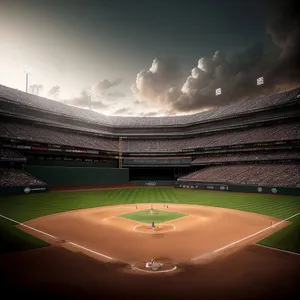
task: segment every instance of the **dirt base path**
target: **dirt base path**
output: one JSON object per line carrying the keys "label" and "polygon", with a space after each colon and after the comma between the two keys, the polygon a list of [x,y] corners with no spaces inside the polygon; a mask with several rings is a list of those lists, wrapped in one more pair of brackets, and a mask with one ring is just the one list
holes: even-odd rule
{"label": "dirt base path", "polygon": [[[227,248],[217,255],[228,254],[248,244],[253,243],[274,231],[287,225],[286,221],[275,228],[271,228],[258,235],[252,235],[281,221],[276,218],[234,210],[203,206],[168,204],[168,209],[162,204],[152,204],[129,205],[121,205],[80,210],[51,215],[28,221],[24,224],[57,237],[54,239],[27,228],[20,228],[53,244],[64,247],[76,252],[80,251],[95,258],[106,261],[119,261],[134,264],[160,258],[165,258],[175,263],[190,262],[197,263],[202,260],[212,257],[212,252],[216,250],[229,245],[246,237],[250,237],[237,244]],[[119,217],[119,215],[146,209],[152,206],[156,209],[167,210],[184,214],[188,214],[188,216],[163,223],[169,230],[164,233],[148,234],[147,230],[135,230],[147,226],[137,222]]]}

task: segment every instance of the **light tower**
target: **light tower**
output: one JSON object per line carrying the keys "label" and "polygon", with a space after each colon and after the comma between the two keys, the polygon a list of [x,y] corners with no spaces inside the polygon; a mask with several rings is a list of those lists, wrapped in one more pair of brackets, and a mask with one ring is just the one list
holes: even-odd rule
{"label": "light tower", "polygon": [[119,137],[119,169],[122,169],[122,161],[123,145],[123,141],[122,137]]}
{"label": "light tower", "polygon": [[256,84],[258,86],[260,86],[264,84],[264,77],[259,77],[258,79],[257,77]]}
{"label": "light tower", "polygon": [[25,79],[25,86],[26,84],[25,89],[26,93],[28,93],[28,84],[30,72],[30,68],[27,66],[24,67]]}
{"label": "light tower", "polygon": [[34,85],[36,89],[36,95],[39,95],[40,90],[44,87],[43,86],[39,84],[35,84],[37,85]]}
{"label": "light tower", "polygon": [[221,88],[217,88],[215,91],[215,95],[218,96],[222,95],[222,89]]}
{"label": "light tower", "polygon": [[92,93],[92,89],[88,89],[87,92],[88,97],[89,95],[89,110],[93,109],[92,108],[92,103],[94,96],[93,91]]}
{"label": "light tower", "polygon": [[40,88],[41,90],[43,87],[42,85],[34,84],[31,86],[31,90],[32,94],[37,95],[39,95]]}

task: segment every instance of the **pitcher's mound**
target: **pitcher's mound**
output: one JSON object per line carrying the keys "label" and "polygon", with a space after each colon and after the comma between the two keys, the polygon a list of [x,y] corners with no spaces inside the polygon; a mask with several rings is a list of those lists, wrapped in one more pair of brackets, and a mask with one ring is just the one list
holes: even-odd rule
{"label": "pitcher's mound", "polygon": [[160,234],[168,232],[175,230],[175,226],[166,224],[156,225],[155,229],[154,227],[153,229],[152,227],[149,223],[149,225],[144,224],[146,225],[138,225],[134,227],[133,228],[134,231],[138,232],[151,234],[155,234],[159,233]]}

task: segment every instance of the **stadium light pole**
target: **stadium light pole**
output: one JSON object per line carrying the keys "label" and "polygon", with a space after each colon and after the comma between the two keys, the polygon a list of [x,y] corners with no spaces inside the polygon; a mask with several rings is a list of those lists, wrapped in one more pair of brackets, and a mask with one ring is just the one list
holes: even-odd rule
{"label": "stadium light pole", "polygon": [[93,109],[92,108],[92,104],[93,96],[94,96],[92,90],[93,89],[89,89],[88,88],[87,93],[89,97],[89,110]]}
{"label": "stadium light pole", "polygon": [[89,108],[90,111],[92,108],[92,101],[93,95],[91,93],[90,97]]}
{"label": "stadium light pole", "polygon": [[215,96],[219,96],[222,95],[222,89],[221,88],[217,88],[215,91]]}
{"label": "stadium light pole", "polygon": [[30,72],[30,68],[27,66],[24,67],[24,69],[26,86],[25,88],[27,94],[28,92],[28,84]]}
{"label": "stadium light pole", "polygon": [[33,84],[34,85],[30,86],[31,90],[31,93],[35,95],[38,95],[39,93],[39,91],[42,86],[41,85]]}
{"label": "stadium light pole", "polygon": [[35,93],[33,94],[39,95],[40,89],[44,88],[43,87],[43,86],[39,84],[35,84],[33,85],[34,87]]}
{"label": "stadium light pole", "polygon": [[123,145],[123,138],[121,137],[119,137],[119,169],[122,169],[122,161]]}
{"label": "stadium light pole", "polygon": [[256,84],[258,86],[262,86],[264,83],[264,77],[259,77],[258,79],[257,77]]}

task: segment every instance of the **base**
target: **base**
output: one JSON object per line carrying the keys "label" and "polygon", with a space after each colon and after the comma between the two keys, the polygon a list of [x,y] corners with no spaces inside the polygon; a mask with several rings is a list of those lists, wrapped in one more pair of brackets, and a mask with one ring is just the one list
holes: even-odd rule
{"label": "base", "polygon": [[143,262],[132,265],[131,268],[136,271],[152,274],[165,273],[167,273],[175,271],[177,268],[177,267],[174,263],[168,262],[164,263],[159,261],[155,261],[155,265],[156,264],[160,266],[157,268],[152,268],[154,269],[147,267],[147,265],[148,263]]}

